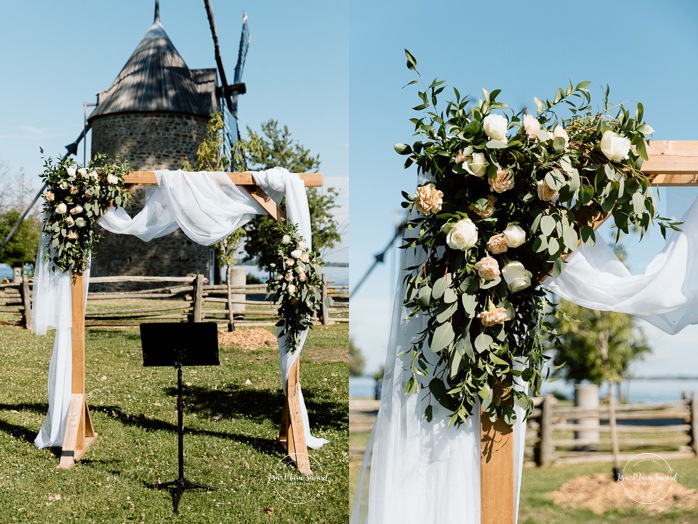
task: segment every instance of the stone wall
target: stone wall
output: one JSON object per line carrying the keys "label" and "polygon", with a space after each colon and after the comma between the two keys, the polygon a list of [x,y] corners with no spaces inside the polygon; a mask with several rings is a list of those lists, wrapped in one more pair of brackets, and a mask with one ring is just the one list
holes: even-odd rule
{"label": "stone wall", "polygon": [[[207,119],[183,115],[161,114],[115,114],[96,118],[92,124],[92,154],[105,153],[113,157],[122,156],[128,160],[133,170],[180,169],[185,160],[195,164],[196,151],[206,132]],[[201,273],[208,277],[210,269],[210,247],[196,245],[180,231],[146,243],[132,236],[112,234],[97,227],[103,236],[93,257],[91,274],[95,276],[130,275],[157,276],[182,276]],[[146,190],[142,188],[136,188],[128,212],[132,216],[142,208]]]}

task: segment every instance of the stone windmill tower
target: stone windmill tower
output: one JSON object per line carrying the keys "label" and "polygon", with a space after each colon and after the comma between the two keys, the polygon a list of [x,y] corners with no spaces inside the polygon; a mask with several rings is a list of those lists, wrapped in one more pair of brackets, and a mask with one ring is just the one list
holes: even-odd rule
{"label": "stone windmill tower", "polygon": [[[180,169],[186,160],[195,165],[197,148],[205,136],[209,116],[219,109],[216,69],[189,69],[167,34],[160,21],[158,1],[156,2],[154,21],[110,87],[98,95],[97,107],[89,117],[92,133],[91,154],[105,153],[112,157],[122,157],[128,160],[133,170]],[[179,276],[194,273],[210,274],[212,256],[210,247],[195,245],[180,230],[173,234],[145,243],[131,236],[106,233],[92,262],[92,275],[158,275]],[[144,197],[142,188],[136,195],[128,211],[133,214],[139,209]]]}

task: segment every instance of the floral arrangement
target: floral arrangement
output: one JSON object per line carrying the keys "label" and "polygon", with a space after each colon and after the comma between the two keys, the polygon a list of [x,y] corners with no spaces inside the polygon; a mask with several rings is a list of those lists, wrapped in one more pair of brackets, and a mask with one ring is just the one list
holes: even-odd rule
{"label": "floral arrangement", "polygon": [[[418,94],[421,102],[415,109],[421,116],[412,119],[417,139],[412,145],[396,144],[396,152],[407,157],[405,167],[416,164],[423,181],[414,195],[404,193],[404,206],[411,211],[408,227],[415,231],[402,247],[423,249],[427,257],[422,265],[407,268],[405,306],[414,314],[423,313],[428,320],[427,328],[411,343],[411,373],[405,387],[406,392],[423,391],[429,398],[425,416],[431,420],[433,400],[449,409],[451,425],[464,423],[477,404],[493,421],[501,417],[510,425],[515,421],[515,404],[532,412],[531,397],[537,394],[548,349],[555,342],[547,317],[552,308],[539,284],[549,273],[556,277],[563,269],[565,257],[581,243],[595,242],[594,224],[611,214],[620,233],[636,225],[643,234],[656,221],[664,232],[678,225],[658,215],[647,177],[640,170],[647,157],[645,141],[654,130],[643,121],[643,106],[638,102],[633,116],[624,105],[610,106],[606,87],[601,108],[593,111],[587,82],[557,90],[552,100],[535,100],[536,114],[512,111],[496,99],[501,90],[483,91],[483,98],[473,103],[454,89],[454,97],[443,106],[438,103],[445,82],[436,80]],[[407,67],[418,75],[415,58],[407,50]],[[431,375],[428,352],[436,354],[439,360]],[[528,393],[512,386],[513,380],[528,387]]]}
{"label": "floral arrangement", "polygon": [[296,224],[286,223],[278,226],[281,230],[276,247],[276,262],[270,263],[270,268],[276,273],[267,283],[267,293],[274,296],[274,302],[280,304],[278,313],[281,318],[277,324],[282,328],[281,335],[287,334],[286,349],[292,352],[299,348],[301,332],[312,327],[312,318],[320,314],[322,307],[322,296],[321,289],[322,283],[321,262],[317,253],[309,250],[299,232]]}
{"label": "floral arrangement", "polygon": [[104,155],[97,155],[85,167],[79,166],[71,157],[54,164],[50,158],[45,161],[44,172],[40,175],[47,188],[44,197],[43,211],[44,215],[42,230],[50,239],[46,256],[60,271],[71,271],[73,275],[82,275],[89,266],[89,261],[99,236],[92,226],[112,205],[124,206],[130,195],[124,187],[124,176],[129,170],[127,162],[112,162]]}

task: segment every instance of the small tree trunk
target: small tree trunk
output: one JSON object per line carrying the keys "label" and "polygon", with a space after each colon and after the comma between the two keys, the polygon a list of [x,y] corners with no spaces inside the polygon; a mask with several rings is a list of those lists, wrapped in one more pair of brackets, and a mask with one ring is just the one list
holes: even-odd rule
{"label": "small tree trunk", "polygon": [[609,421],[611,440],[613,459],[613,470],[614,480],[618,482],[621,478],[620,469],[620,452],[618,439],[617,424],[615,409],[615,395],[613,389],[614,383],[609,381]]}
{"label": "small tree trunk", "polygon": [[234,321],[234,317],[232,299],[232,284],[233,266],[229,263],[226,268],[226,275],[227,297],[228,321],[228,331],[231,332],[235,330]]}

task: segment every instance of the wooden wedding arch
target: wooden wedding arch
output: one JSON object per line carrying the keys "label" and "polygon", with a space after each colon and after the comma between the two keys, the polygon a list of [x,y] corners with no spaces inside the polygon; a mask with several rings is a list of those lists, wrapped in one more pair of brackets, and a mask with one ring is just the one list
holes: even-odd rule
{"label": "wooden wedding arch", "polygon": [[[492,424],[485,416],[481,421],[481,524],[514,524],[516,517],[514,478],[514,440],[513,429],[501,420]],[[698,186],[698,141],[653,141],[647,143],[648,160],[643,163],[642,170],[649,178],[652,185],[659,186]],[[602,224],[602,220],[594,224],[596,229]]]}
{"label": "wooden wedding arch", "polygon": [[[73,467],[85,452],[97,436],[94,430],[85,393],[85,280],[83,275],[74,276],[71,291],[72,309],[72,375],[71,397],[61,453],[59,467],[65,469]],[[289,372],[286,394],[279,436],[279,440],[286,448],[287,453],[294,462],[299,471],[305,474],[311,473],[300,405],[299,391],[300,385],[299,365],[300,355],[295,361]],[[285,220],[285,213],[254,181],[252,174],[248,172],[231,172],[227,174],[233,183],[247,191],[254,200],[273,218],[277,221]],[[135,186],[151,186],[157,184],[154,171],[136,171],[126,174],[125,179],[126,187],[131,188]],[[319,173],[301,173],[300,176],[306,187],[318,187],[323,185],[323,175]]]}

